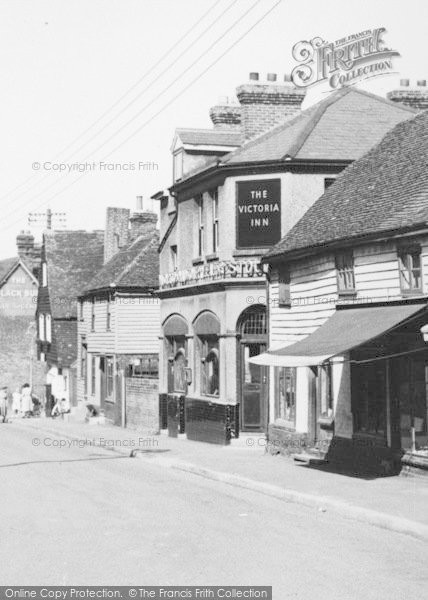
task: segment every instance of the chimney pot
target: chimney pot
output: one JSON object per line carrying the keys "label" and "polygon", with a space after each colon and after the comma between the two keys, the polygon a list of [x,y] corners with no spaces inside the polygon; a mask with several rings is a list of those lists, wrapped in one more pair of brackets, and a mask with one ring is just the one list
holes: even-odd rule
{"label": "chimney pot", "polygon": [[259,79],[259,73],[257,72],[250,72],[249,77],[250,81],[258,81]]}
{"label": "chimney pot", "polygon": [[427,82],[426,79],[422,79],[417,81],[417,86],[422,87],[426,87]]}
{"label": "chimney pot", "polygon": [[410,82],[409,79],[401,79],[400,82],[400,86],[403,87],[409,87]]}
{"label": "chimney pot", "polygon": [[268,73],[267,76],[267,80],[270,81],[275,82],[277,79],[277,74],[275,73]]}
{"label": "chimney pot", "polygon": [[284,77],[284,82],[288,82],[286,83],[292,82],[292,79],[291,74],[285,74]]}
{"label": "chimney pot", "polygon": [[143,196],[137,196],[136,199],[136,210],[138,211],[142,211],[143,209]]}

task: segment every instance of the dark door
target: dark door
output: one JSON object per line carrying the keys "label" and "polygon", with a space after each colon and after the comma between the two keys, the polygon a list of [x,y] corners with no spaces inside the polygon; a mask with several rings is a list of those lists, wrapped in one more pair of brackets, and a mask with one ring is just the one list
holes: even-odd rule
{"label": "dark door", "polygon": [[242,431],[264,431],[266,426],[267,412],[267,368],[249,362],[249,358],[256,356],[266,350],[266,344],[260,343],[243,343],[241,346],[241,362],[242,374],[241,383],[241,427]]}

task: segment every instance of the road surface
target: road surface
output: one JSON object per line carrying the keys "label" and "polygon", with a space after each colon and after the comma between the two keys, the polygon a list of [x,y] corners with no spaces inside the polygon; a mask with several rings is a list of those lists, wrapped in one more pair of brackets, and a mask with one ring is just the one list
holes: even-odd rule
{"label": "road surface", "polygon": [[48,445],[32,446],[32,439],[39,435],[14,423],[0,426],[0,585],[272,585],[274,600],[302,599],[331,600],[404,600],[427,597],[427,545],[413,538],[335,516],[329,511],[323,512],[154,465],[149,458],[129,458],[97,447],[61,448]]}

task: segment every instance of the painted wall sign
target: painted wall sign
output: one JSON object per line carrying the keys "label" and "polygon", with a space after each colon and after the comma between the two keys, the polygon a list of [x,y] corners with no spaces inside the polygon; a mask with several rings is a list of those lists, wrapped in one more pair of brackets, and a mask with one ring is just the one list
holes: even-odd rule
{"label": "painted wall sign", "polygon": [[201,284],[213,281],[228,279],[264,278],[263,270],[258,260],[244,260],[240,261],[224,261],[197,266],[192,268],[168,273],[160,276],[159,280],[161,289],[171,288],[195,284]]}
{"label": "painted wall sign", "polygon": [[243,181],[237,183],[237,247],[242,248],[271,246],[280,240],[281,236],[281,182],[279,178],[269,180],[261,180]]}

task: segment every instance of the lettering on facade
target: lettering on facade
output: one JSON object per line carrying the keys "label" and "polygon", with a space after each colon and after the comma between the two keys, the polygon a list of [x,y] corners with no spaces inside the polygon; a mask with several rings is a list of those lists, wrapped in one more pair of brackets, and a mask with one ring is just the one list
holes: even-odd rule
{"label": "lettering on facade", "polygon": [[237,182],[237,247],[241,248],[270,246],[278,242],[281,236],[281,183],[279,178],[270,180],[257,180]]}
{"label": "lettering on facade", "polygon": [[242,261],[225,261],[198,266],[188,269],[168,273],[160,276],[160,289],[172,288],[182,286],[196,284],[200,284],[227,279],[263,278],[264,276],[262,268],[258,260],[244,260]]}

